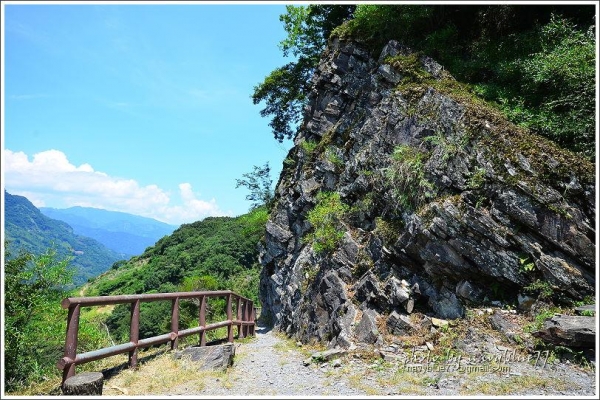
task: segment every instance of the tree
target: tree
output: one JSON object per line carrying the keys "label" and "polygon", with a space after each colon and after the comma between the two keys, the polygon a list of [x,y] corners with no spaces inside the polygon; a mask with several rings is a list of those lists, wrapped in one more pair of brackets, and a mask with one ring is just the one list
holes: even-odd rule
{"label": "tree", "polygon": [[48,371],[55,372],[55,364],[64,346],[64,319],[56,319],[61,312],[60,301],[64,285],[72,283],[73,271],[68,268],[69,259],[57,260],[55,249],[49,249],[39,257],[27,252],[20,253],[18,257],[11,259],[8,249],[8,242],[5,241],[5,278],[4,291],[5,301],[4,305],[5,331],[4,355],[5,359],[4,377],[7,390],[12,390],[24,386],[33,381],[41,379]]}
{"label": "tree", "polygon": [[255,209],[265,204],[269,209],[274,199],[272,188],[272,180],[270,176],[270,169],[269,164],[267,161],[262,167],[254,166],[253,172],[243,174],[244,179],[236,179],[236,188],[243,186],[247,188],[250,192],[246,197],[247,200],[252,201],[251,209]]}
{"label": "tree", "polygon": [[310,90],[310,79],[330,36],[360,41],[376,58],[387,41],[394,39],[437,60],[458,80],[474,86],[475,91],[486,100],[497,103],[508,119],[554,141],[563,147],[595,159],[595,58],[596,51],[594,31],[595,9],[592,5],[545,4],[539,5],[428,5],[400,4],[396,5],[360,4],[356,6],[331,5],[288,6],[285,14],[280,16],[288,36],[279,44],[283,54],[296,56],[296,60],[276,69],[254,88],[253,100],[255,104],[266,102],[260,115],[273,117],[270,124],[276,139],[293,138]]}
{"label": "tree", "polygon": [[252,98],[255,105],[265,101],[265,107],[259,112],[262,117],[273,116],[269,125],[272,129],[275,139],[281,142],[286,138],[291,140],[295,134],[295,125],[301,120],[303,107],[306,102],[306,95],[309,90],[310,78],[319,61],[320,56],[327,42],[330,32],[345,20],[351,16],[356,6],[352,5],[319,5],[295,6],[287,5],[286,14],[282,14],[280,18],[288,35],[286,39],[280,42],[280,48],[286,57],[291,54],[297,58],[296,62],[291,62],[274,70],[265,78],[263,82],[254,87]]}

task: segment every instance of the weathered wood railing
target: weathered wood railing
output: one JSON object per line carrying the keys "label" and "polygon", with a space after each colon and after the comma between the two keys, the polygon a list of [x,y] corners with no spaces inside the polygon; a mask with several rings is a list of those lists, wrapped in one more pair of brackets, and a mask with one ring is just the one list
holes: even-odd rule
{"label": "weathered wood railing", "polygon": [[[170,342],[172,350],[178,347],[178,339],[195,334],[199,334],[199,346],[206,346],[206,332],[212,330],[224,327],[228,329],[227,338],[228,342],[233,342],[233,327],[237,325],[239,338],[255,334],[256,309],[252,301],[233,292],[227,291],[185,292],[107,296],[89,297],[74,297],[62,299],[61,306],[68,310],[65,347],[64,356],[57,363],[57,367],[63,371],[62,384],[68,378],[75,375],[75,366],[81,364],[128,352],[129,356],[129,367],[137,367],[137,349]],[[131,303],[130,334],[130,342],[79,354],[77,352],[79,321],[81,307],[123,304]],[[172,301],[171,325],[171,332],[161,335],[143,339],[139,338],[140,302],[167,301]],[[196,299],[200,302],[198,308],[199,326],[179,331],[179,302],[183,299]],[[207,299],[211,297],[223,297],[227,298],[226,315],[227,320],[206,324]],[[233,307],[234,299],[236,306],[236,318],[233,320]]]}

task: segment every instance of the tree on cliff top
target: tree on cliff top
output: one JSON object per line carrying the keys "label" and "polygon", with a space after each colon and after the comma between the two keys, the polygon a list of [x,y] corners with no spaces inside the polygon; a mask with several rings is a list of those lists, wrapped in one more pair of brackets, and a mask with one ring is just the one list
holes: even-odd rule
{"label": "tree on cliff top", "polygon": [[274,70],[266,77],[263,82],[254,87],[254,92],[252,96],[254,104],[265,101],[265,108],[260,111],[261,117],[273,116],[269,125],[272,129],[275,138],[281,143],[285,138],[292,139],[295,134],[295,126],[300,120],[302,116],[302,110],[309,89],[310,79],[332,30],[350,16],[356,6],[352,5],[323,5],[293,6],[286,6],[287,13],[280,16],[280,20],[284,23],[288,37],[280,42],[279,46],[285,56],[293,55],[296,60]]}
{"label": "tree on cliff top", "polygon": [[595,48],[594,26],[595,10],[593,5],[390,5],[361,4],[356,6],[336,5],[287,6],[286,14],[279,16],[289,36],[279,44],[285,56],[292,54],[297,60],[274,70],[254,89],[253,102],[266,104],[259,114],[272,117],[270,125],[277,141],[294,138],[310,86],[310,79],[331,34],[364,42],[376,57],[385,42],[394,39],[434,58],[443,65],[459,80],[472,85],[474,90],[485,99],[496,103],[510,120],[552,140],[564,147],[593,159],[595,155]]}

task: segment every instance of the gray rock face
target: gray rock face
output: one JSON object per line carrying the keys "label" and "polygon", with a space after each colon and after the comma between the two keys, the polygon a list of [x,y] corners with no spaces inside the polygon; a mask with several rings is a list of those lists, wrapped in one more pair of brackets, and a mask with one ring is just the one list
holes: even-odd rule
{"label": "gray rock face", "polygon": [[[595,292],[595,168],[588,162],[512,125],[464,89],[438,64],[428,57],[412,55],[410,50],[393,41],[387,44],[377,59],[355,43],[333,39],[325,53],[311,81],[312,87],[302,124],[284,167],[276,191],[276,202],[267,226],[266,240],[261,249],[262,271],[260,293],[263,310],[278,328],[303,342],[324,341],[331,347],[346,347],[375,340],[373,315],[379,315],[390,331],[403,332],[408,319],[399,317],[411,313],[413,306],[433,317],[452,319],[464,316],[464,306],[517,300],[517,295],[534,282],[545,282],[559,297],[580,299]],[[335,245],[318,253],[313,247],[316,230],[307,217],[317,209]],[[321,192],[336,192],[347,209],[336,213],[333,206],[319,203]],[[405,57],[417,57],[421,65],[418,79],[401,63]]]}

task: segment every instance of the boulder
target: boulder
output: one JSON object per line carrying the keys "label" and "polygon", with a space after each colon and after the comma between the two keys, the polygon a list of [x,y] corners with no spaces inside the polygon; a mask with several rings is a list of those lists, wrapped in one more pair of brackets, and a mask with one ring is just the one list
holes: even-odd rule
{"label": "boulder", "polygon": [[389,333],[396,335],[409,335],[413,333],[418,327],[413,323],[408,315],[402,315],[394,311],[389,315],[386,324]]}
{"label": "boulder", "polygon": [[197,365],[198,370],[225,370],[233,364],[235,353],[235,347],[234,343],[225,343],[227,344],[204,346],[192,346],[179,351],[176,351],[173,356],[175,359],[187,358]]}
{"label": "boulder", "polygon": [[532,335],[541,339],[547,342],[562,346],[578,348],[586,348],[591,349],[595,347],[596,339],[596,324],[595,317],[583,316],[571,316],[558,314],[549,319],[544,322],[542,329],[531,333]]}
{"label": "boulder", "polygon": [[363,312],[360,322],[356,325],[355,330],[356,339],[361,343],[374,344],[377,340],[380,334],[377,327],[377,320],[378,314],[372,310],[368,309]]}

